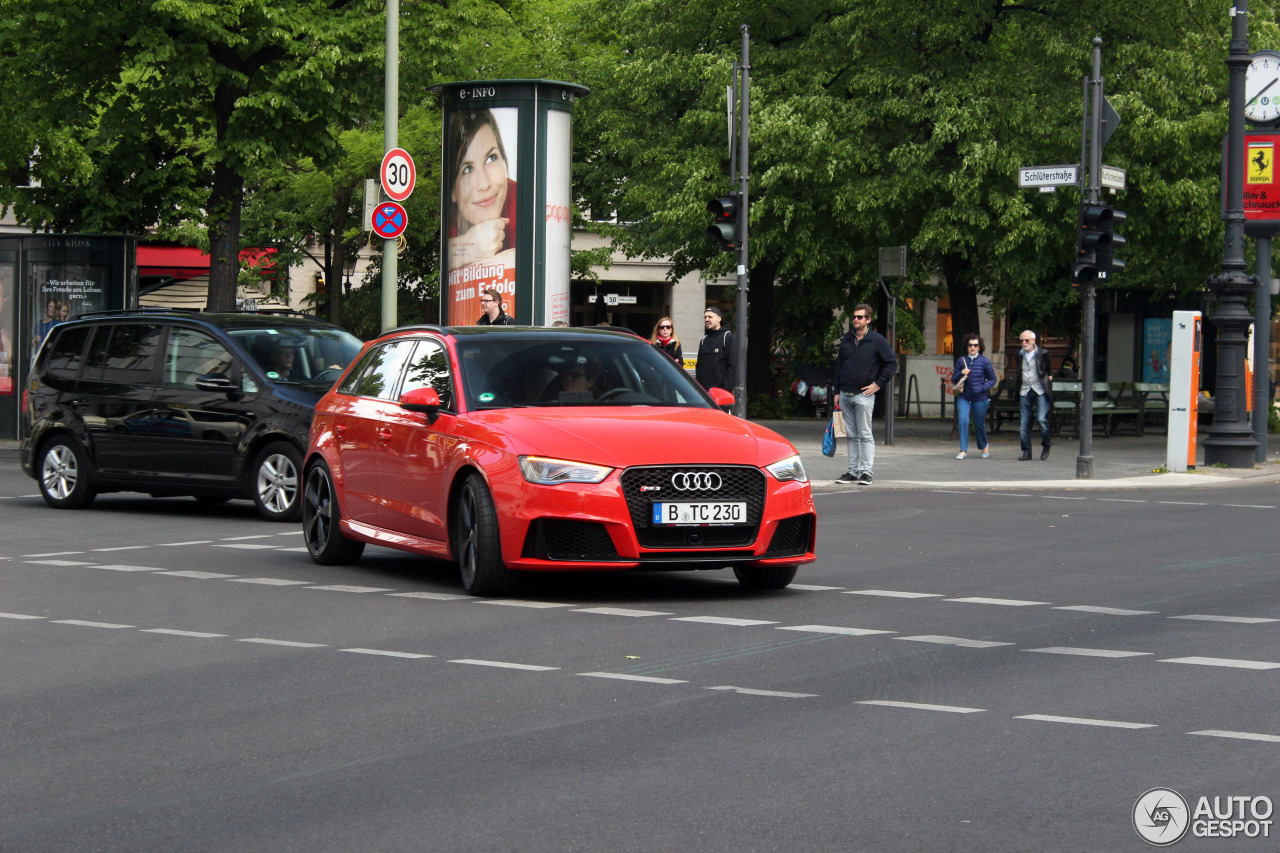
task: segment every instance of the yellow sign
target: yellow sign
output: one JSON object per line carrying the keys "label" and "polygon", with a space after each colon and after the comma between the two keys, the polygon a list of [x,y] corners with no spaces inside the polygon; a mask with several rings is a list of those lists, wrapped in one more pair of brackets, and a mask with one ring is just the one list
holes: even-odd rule
{"label": "yellow sign", "polygon": [[1274,142],[1250,142],[1248,147],[1247,172],[1247,184],[1274,184]]}

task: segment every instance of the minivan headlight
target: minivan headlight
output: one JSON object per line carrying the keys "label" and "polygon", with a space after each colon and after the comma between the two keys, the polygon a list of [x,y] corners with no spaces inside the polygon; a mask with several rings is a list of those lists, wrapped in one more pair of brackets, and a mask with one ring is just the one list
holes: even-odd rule
{"label": "minivan headlight", "polygon": [[765,467],[775,479],[781,482],[790,481],[808,482],[808,478],[799,454],[788,457]]}
{"label": "minivan headlight", "polygon": [[613,469],[609,467],[571,461],[531,456],[520,456],[519,465],[524,478],[531,483],[546,485],[556,485],[566,483],[598,483],[604,480]]}

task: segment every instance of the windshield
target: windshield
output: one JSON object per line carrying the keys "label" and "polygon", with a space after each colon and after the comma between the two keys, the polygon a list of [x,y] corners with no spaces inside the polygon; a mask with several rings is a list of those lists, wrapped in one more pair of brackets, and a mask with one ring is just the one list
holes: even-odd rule
{"label": "windshield", "polygon": [[714,408],[710,400],[694,380],[669,357],[643,341],[611,336],[571,338],[535,339],[505,335],[488,335],[474,338],[459,338],[457,346],[467,404],[470,410],[515,407],[612,406],[664,406]]}
{"label": "windshield", "polygon": [[236,330],[229,330],[228,334],[235,339],[272,380],[283,383],[326,388],[330,387],[359,352],[362,345],[358,338],[340,329],[323,327],[289,326],[271,327]]}

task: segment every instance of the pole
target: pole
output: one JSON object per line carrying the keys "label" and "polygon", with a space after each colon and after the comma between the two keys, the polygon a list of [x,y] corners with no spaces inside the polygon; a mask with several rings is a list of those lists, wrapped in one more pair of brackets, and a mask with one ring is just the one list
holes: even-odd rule
{"label": "pole", "polygon": [[1253,360],[1254,366],[1252,423],[1254,439],[1257,443],[1255,462],[1264,464],[1267,460],[1268,413],[1272,403],[1270,358],[1270,331],[1271,297],[1270,291],[1272,254],[1271,249],[1271,236],[1256,238],[1256,274],[1258,281],[1254,296],[1254,339]]}
{"label": "pole", "polygon": [[[398,146],[398,32],[399,0],[386,0],[384,94],[384,153]],[[386,331],[397,326],[397,288],[398,274],[397,239],[384,239],[382,253],[381,331]]]}
{"label": "pole", "polygon": [[1256,291],[1256,277],[1247,275],[1244,248],[1244,230],[1243,193],[1246,72],[1250,62],[1247,32],[1247,0],[1237,0],[1232,12],[1232,35],[1227,63],[1229,71],[1229,118],[1224,257],[1220,274],[1210,277],[1208,285],[1218,298],[1218,309],[1211,319],[1217,330],[1218,350],[1214,415],[1203,444],[1205,465],[1221,463],[1230,468],[1254,468],[1257,447],[1250,422],[1243,415],[1243,387],[1244,357],[1247,344],[1246,329],[1254,319],[1245,306],[1247,297]]}
{"label": "pole", "polygon": [[742,24],[741,29],[741,58],[742,86],[741,90],[740,165],[739,181],[741,200],[738,210],[739,257],[737,269],[737,308],[736,315],[737,337],[736,347],[737,353],[734,395],[734,415],[745,420],[747,413],[746,387],[747,381],[747,346],[749,285],[748,270],[748,222],[749,154],[749,104],[750,70],[748,25]]}
{"label": "pole", "polygon": [[[894,443],[894,417],[895,413],[894,398],[894,380],[898,374],[897,373],[886,388],[885,403],[885,445],[891,447]],[[892,292],[886,285],[882,276],[878,281],[887,298],[888,316],[889,345],[892,352],[896,353],[896,288]]]}
{"label": "pole", "polygon": [[[1082,388],[1079,417],[1079,429],[1080,443],[1076,466],[1076,479],[1093,479],[1092,436],[1092,407],[1094,371],[1096,288],[1094,281],[1086,283],[1082,308],[1082,327],[1081,368]],[[1100,195],[1101,151],[1100,143],[1103,88],[1101,73],[1101,51],[1102,39],[1095,37],[1093,41],[1092,76],[1090,83],[1092,94],[1089,118],[1089,143],[1087,199],[1090,204],[1097,204]]]}

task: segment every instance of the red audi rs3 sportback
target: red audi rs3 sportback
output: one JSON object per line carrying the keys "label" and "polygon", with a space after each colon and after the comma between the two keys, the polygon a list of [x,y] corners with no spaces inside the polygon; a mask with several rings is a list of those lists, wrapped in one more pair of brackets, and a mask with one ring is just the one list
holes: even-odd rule
{"label": "red audi rs3 sportback", "polygon": [[756,589],[779,589],[791,583],[799,565],[815,560],[816,516],[809,481],[796,448],[775,432],[720,411],[733,398],[717,388],[710,397],[671,359],[638,337],[594,329],[414,326],[393,330],[370,342],[316,408],[304,470],[303,524],[306,546],[314,561],[324,564],[352,563],[370,543],[458,562],[464,590],[475,595],[503,594],[518,572],[649,569],[732,569],[742,585]]}

